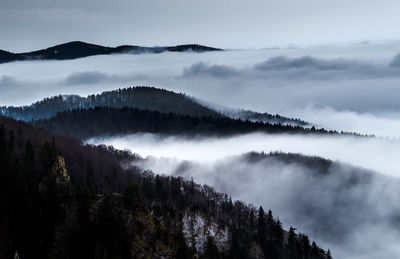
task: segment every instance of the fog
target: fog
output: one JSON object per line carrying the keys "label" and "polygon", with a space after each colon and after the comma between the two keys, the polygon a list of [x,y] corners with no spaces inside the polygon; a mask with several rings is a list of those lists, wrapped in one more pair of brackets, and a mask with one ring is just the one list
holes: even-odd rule
{"label": "fog", "polygon": [[400,69],[398,65],[399,42],[386,42],[336,46],[324,46],[304,48],[285,48],[250,50],[229,50],[224,52],[196,53],[189,52],[135,55],[119,55],[97,56],[74,60],[60,61],[29,61],[0,64],[0,105],[27,105],[46,97],[61,94],[72,94],[87,95],[129,86],[144,85],[158,87],[185,93],[209,104],[241,109],[241,108],[299,118],[325,128],[400,138],[399,122],[400,112],[400,90],[398,86],[400,79]]}
{"label": "fog", "polygon": [[[136,134],[131,136],[88,140],[91,143],[112,145],[120,149],[128,149],[148,158],[134,162],[139,167],[152,170],[156,173],[177,175],[213,186],[216,190],[230,194],[233,198],[242,200],[269,209],[284,222],[285,227],[294,226],[307,234],[325,249],[330,248],[335,258],[394,258],[400,251],[396,243],[400,237],[398,229],[398,219],[400,211],[400,192],[398,188],[399,180],[392,176],[399,176],[400,172],[396,162],[400,154],[400,142],[375,138],[341,137],[251,134],[226,138],[205,138],[189,139],[148,134]],[[251,151],[280,151],[320,156],[349,163],[368,169],[356,168],[341,162],[334,162],[328,170],[328,174],[324,174],[318,164],[313,166],[301,161],[294,162],[272,157],[259,161],[250,161],[239,155]],[[378,172],[366,170],[373,169]]]}
{"label": "fog", "polygon": [[348,136],[344,137],[311,135],[271,135],[260,133],[240,135],[231,137],[217,138],[197,137],[199,138],[182,138],[174,136],[166,136],[144,133],[117,137],[89,139],[87,142],[93,144],[102,144],[111,145],[118,149],[127,149],[144,157],[148,156],[174,158],[181,160],[185,160],[201,162],[209,162],[231,156],[253,151],[262,152],[271,152],[278,151],[313,155],[344,162],[354,165],[374,170],[383,174],[400,177],[400,169],[397,163],[400,153],[400,141],[386,139]]}
{"label": "fog", "polygon": [[[134,163],[139,167],[152,170],[157,173],[177,175],[213,186],[219,191],[229,193],[233,198],[260,205],[272,210],[284,223],[286,227],[295,226],[302,232],[307,234],[325,249],[330,248],[334,253],[335,258],[394,258],[400,251],[396,243],[399,237],[398,226],[398,218],[400,211],[400,205],[398,183],[399,169],[396,162],[400,154],[399,142],[376,138],[303,136],[252,134],[226,138],[206,138],[188,139],[147,134],[138,134],[129,136],[106,139],[91,139],[89,143],[110,144],[120,149],[128,149],[148,158]],[[238,155],[254,150],[262,152],[280,151],[320,156],[349,163],[334,162],[328,170],[328,174],[324,174],[318,166],[311,166],[307,163],[287,161],[273,157],[259,161],[250,161]],[[350,165],[360,166],[366,169],[355,168]],[[378,172],[366,170],[373,169]]]}

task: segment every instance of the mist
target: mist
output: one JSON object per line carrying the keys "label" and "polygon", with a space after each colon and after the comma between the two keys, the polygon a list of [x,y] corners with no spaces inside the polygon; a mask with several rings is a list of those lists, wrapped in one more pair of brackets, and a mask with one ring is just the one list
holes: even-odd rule
{"label": "mist", "polygon": [[237,135],[232,137],[214,138],[201,137],[188,139],[175,136],[166,136],[144,133],[124,136],[101,138],[93,138],[88,140],[87,143],[94,144],[102,144],[111,145],[118,149],[124,150],[127,149],[144,157],[151,156],[159,158],[165,157],[198,162],[212,162],[230,156],[238,155],[252,151],[261,152],[271,152],[278,151],[294,153],[300,153],[305,155],[318,156],[334,160],[337,160],[365,168],[374,170],[382,174],[393,176],[400,177],[400,169],[397,165],[398,158],[400,157],[400,141],[388,139],[347,136],[299,135],[289,135],[279,134],[271,135],[260,133]]}
{"label": "mist", "polygon": [[299,118],[319,127],[387,137],[399,138],[400,98],[398,56],[398,42],[386,42],[336,46],[321,46],[305,48],[285,48],[250,50],[228,50],[223,52],[201,53],[171,53],[132,55],[128,54],[96,56],[76,60],[58,61],[28,61],[0,64],[0,105],[28,105],[43,98],[61,94],[70,94],[87,95],[129,86],[144,85],[163,88],[192,96],[211,106],[216,105],[239,109],[246,109]]}
{"label": "mist", "polygon": [[[112,145],[120,149],[127,149],[140,155],[146,159],[135,161],[135,165],[159,174],[182,176],[187,179],[193,178],[196,182],[211,185],[219,191],[227,193],[233,197],[269,209],[284,222],[286,227],[295,226],[302,232],[308,235],[325,249],[331,249],[335,258],[377,258],[393,258],[400,252],[397,243],[400,233],[398,229],[398,216],[400,215],[399,170],[395,163],[400,154],[400,142],[386,139],[350,137],[250,134],[226,138],[206,138],[188,139],[177,137],[146,134],[137,134],[128,136],[103,139],[91,139],[89,143]],[[265,152],[278,151],[304,154],[329,158],[334,161],[325,172],[319,161],[315,165],[307,163],[300,159],[293,161],[272,156],[259,160],[250,160],[241,155],[251,151]]]}

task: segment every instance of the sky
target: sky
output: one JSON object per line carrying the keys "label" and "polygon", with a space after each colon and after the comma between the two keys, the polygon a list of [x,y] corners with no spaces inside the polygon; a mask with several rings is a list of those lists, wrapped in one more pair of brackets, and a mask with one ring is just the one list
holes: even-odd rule
{"label": "sky", "polygon": [[151,46],[196,43],[225,48],[259,48],[281,46],[302,46],[392,40],[398,39],[398,28],[400,24],[398,13],[400,3],[395,0],[387,0],[383,3],[379,0],[322,0],[252,0],[248,1],[236,0],[175,0],[171,1],[159,0],[84,0],[1,0],[0,5],[0,49],[17,52],[43,48],[56,44],[76,40],[113,46],[121,44],[133,44]]}

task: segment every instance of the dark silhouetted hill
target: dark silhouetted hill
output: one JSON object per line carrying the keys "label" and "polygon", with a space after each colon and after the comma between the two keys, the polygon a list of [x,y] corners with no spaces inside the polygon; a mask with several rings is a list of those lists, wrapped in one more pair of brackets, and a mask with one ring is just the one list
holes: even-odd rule
{"label": "dark silhouetted hill", "polygon": [[172,52],[180,52],[191,51],[195,52],[218,51],[222,51],[222,49],[214,48],[195,44],[191,44],[163,47],[146,47],[126,45],[115,47],[109,47],[78,41],[73,41],[44,49],[30,52],[20,53],[12,53],[4,51],[0,51],[0,63],[23,60],[63,60],[74,59],[97,55],[120,54],[138,54],[153,53],[155,54],[169,51]]}
{"label": "dark silhouetted hill", "polygon": [[97,107],[112,107],[117,108],[128,107],[151,110],[167,113],[172,113],[195,116],[201,116],[222,117],[216,111],[201,105],[190,98],[183,94],[178,94],[171,91],[149,87],[133,87],[131,88],[126,88],[113,91],[104,92],[96,95],[91,95],[85,98],[75,95],[55,96],[35,103],[29,106],[15,107],[0,107],[0,114],[6,116],[25,121],[35,120],[43,118],[50,118],[60,112],[73,109],[85,109]]}
{"label": "dark silhouetted hill", "polygon": [[49,118],[53,116],[58,112],[75,109],[85,109],[97,107],[111,107],[118,108],[129,107],[142,109],[153,110],[165,113],[174,113],[184,115],[199,116],[222,117],[229,117],[234,119],[238,119],[275,124],[285,124],[295,126],[309,126],[309,124],[298,119],[288,118],[278,115],[273,115],[266,113],[259,113],[246,110],[232,110],[226,109],[214,110],[214,109],[202,104],[202,102],[183,94],[156,88],[148,87],[132,87],[105,92],[95,95],[91,95],[85,98],[77,95],[62,95],[44,99],[29,106],[15,107],[0,107],[0,115],[7,116],[26,121]]}
{"label": "dark silhouetted hill", "polygon": [[96,108],[74,110],[57,113],[57,115],[48,119],[43,119],[32,122],[36,126],[43,128],[51,132],[62,135],[73,136],[82,139],[99,136],[109,136],[142,132],[169,134],[190,135],[225,135],[240,134],[254,132],[277,133],[299,133],[306,134],[310,133],[331,134],[338,134],[338,132],[312,128],[310,129],[296,126],[245,121],[238,119],[233,119],[226,117],[211,117],[209,116],[197,117],[186,115],[179,115],[172,113],[162,113],[155,111],[143,110],[125,107],[120,109],[107,107],[94,107]]}

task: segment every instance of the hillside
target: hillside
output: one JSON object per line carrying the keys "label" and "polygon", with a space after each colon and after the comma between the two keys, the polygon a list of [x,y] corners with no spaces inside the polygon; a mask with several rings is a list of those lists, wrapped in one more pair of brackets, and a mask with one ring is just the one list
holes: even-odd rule
{"label": "hillside", "polygon": [[97,107],[109,107],[120,108],[127,107],[151,110],[167,113],[174,113],[183,115],[221,117],[225,116],[235,119],[250,120],[250,121],[297,126],[309,126],[309,124],[298,119],[288,118],[282,116],[265,113],[259,113],[247,110],[220,109],[215,109],[211,108],[199,101],[184,94],[151,87],[141,87],[133,87],[104,92],[96,95],[91,95],[85,98],[77,95],[62,95],[44,99],[28,106],[16,107],[0,107],[0,115],[8,116],[17,119],[27,121],[50,118],[60,112],[75,109],[85,109]]}
{"label": "hillside", "polygon": [[224,117],[219,118],[209,116],[197,117],[185,115],[179,115],[172,113],[161,113],[156,111],[142,110],[126,107],[121,109],[106,107],[94,107],[96,108],[74,110],[61,112],[52,118],[33,121],[32,124],[57,134],[76,137],[81,139],[85,139],[98,136],[109,136],[142,132],[169,134],[192,135],[225,135],[255,132],[278,133],[304,133],[338,134],[338,132],[312,128],[311,129],[295,126],[246,121]]}
{"label": "hillside", "polygon": [[119,108],[128,107],[151,110],[167,113],[172,113],[195,116],[203,116],[220,117],[219,113],[201,105],[190,98],[183,94],[178,94],[167,90],[150,87],[132,87],[105,92],[95,95],[91,95],[85,98],[75,95],[57,96],[37,102],[29,106],[15,107],[0,107],[0,114],[17,119],[26,121],[49,118],[55,115],[59,112],[75,109],[87,109],[101,106]]}
{"label": "hillside", "polygon": [[194,52],[217,51],[223,51],[220,49],[194,44],[190,44],[164,47],[146,47],[126,45],[115,47],[109,47],[78,41],[74,41],[31,52],[19,53],[12,53],[4,51],[0,51],[0,63],[23,60],[63,60],[74,59],[97,55],[120,54],[138,54],[151,53],[174,52],[194,51]]}
{"label": "hillside", "polygon": [[13,61],[24,60],[24,57],[22,55],[18,54],[11,53],[6,51],[0,50],[0,63],[4,63]]}
{"label": "hillside", "polygon": [[255,122],[261,122],[275,124],[280,124],[296,126],[303,126],[301,127],[311,126],[309,123],[299,119],[283,117],[278,114],[273,115],[269,113],[263,113],[246,110],[222,109],[221,109],[222,110],[218,110],[220,113],[231,118],[236,119],[249,120]]}
{"label": "hillside", "polygon": [[101,147],[84,146],[76,139],[53,135],[24,123],[0,116],[0,206],[2,210],[0,217],[0,257],[5,258],[190,258],[196,256],[203,258],[331,258],[330,253],[319,248],[313,241],[311,245],[308,237],[291,229],[288,233],[282,229],[281,222],[273,216],[271,211],[265,212],[262,207],[258,209],[239,201],[233,202],[228,195],[216,192],[212,187],[175,177],[154,175],[135,167],[124,170],[119,165],[121,159],[135,159],[132,155]]}

